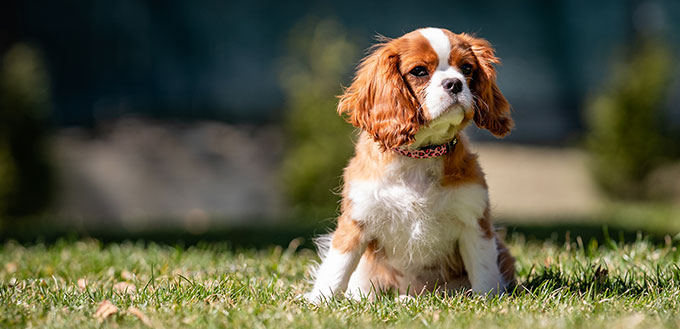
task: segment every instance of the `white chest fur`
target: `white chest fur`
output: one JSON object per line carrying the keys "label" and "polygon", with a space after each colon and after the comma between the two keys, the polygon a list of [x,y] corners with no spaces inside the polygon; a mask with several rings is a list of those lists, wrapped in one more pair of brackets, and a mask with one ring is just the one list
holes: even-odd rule
{"label": "white chest fur", "polygon": [[458,239],[463,227],[470,225],[478,225],[478,219],[483,215],[488,203],[488,194],[486,188],[478,184],[470,184],[453,187],[445,187],[440,184],[443,171],[442,158],[426,159],[414,159],[402,157],[390,165],[382,177],[376,180],[350,181],[348,184],[352,218],[363,223],[368,239],[376,239],[391,263],[400,268],[420,268],[431,265],[449,255]]}

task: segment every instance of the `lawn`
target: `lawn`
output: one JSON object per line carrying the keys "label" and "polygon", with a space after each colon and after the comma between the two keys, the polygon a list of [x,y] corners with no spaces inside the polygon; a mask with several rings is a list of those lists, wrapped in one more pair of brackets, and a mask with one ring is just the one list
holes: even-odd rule
{"label": "lawn", "polygon": [[665,242],[653,243],[642,237],[626,243],[607,240],[599,242],[570,237],[568,242],[526,240],[522,234],[512,234],[508,239],[516,257],[520,285],[514,292],[498,298],[487,298],[460,293],[452,296],[428,295],[400,303],[392,296],[385,296],[376,302],[335,300],[319,307],[308,304],[297,297],[311,287],[305,278],[305,269],[317,258],[310,249],[297,248],[298,239],[285,248],[241,249],[222,243],[200,243],[187,247],[141,242],[104,243],[96,240],[58,241],[46,244],[37,243],[24,245],[7,241],[0,250],[0,327],[58,327],[70,328],[89,327],[292,328],[365,328],[384,327],[407,328],[550,328],[600,327],[629,328],[680,327],[680,276],[678,242],[668,238]]}

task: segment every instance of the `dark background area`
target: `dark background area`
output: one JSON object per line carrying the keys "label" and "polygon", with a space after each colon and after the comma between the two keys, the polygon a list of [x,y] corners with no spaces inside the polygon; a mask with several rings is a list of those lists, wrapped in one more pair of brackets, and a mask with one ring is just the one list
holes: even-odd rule
{"label": "dark background area", "polygon": [[594,89],[600,87],[612,68],[611,61],[624,55],[627,43],[633,42],[634,30],[653,31],[677,51],[680,44],[680,3],[672,0],[646,2],[634,1],[536,1],[430,2],[424,7],[422,3],[410,1],[275,2],[271,1],[222,2],[218,1],[150,1],[132,0],[110,1],[10,1],[3,2],[0,19],[5,26],[2,41],[3,47],[20,40],[36,46],[44,56],[50,76],[54,103],[53,121],[59,126],[93,126],[100,122],[134,114],[165,119],[215,119],[233,122],[276,122],[281,120],[284,97],[276,76],[278,60],[285,49],[282,41],[295,23],[308,16],[333,17],[350,29],[361,49],[368,47],[376,33],[394,37],[423,26],[445,27],[457,32],[476,33],[492,42],[503,62],[498,74],[501,88],[514,106],[519,129],[510,138],[515,141],[539,143],[561,143],[583,130],[580,107]]}

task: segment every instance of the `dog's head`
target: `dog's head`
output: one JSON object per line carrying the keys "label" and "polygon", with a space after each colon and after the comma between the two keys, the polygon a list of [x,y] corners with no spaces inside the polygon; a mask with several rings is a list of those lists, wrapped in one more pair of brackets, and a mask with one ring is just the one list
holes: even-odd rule
{"label": "dog's head", "polygon": [[473,119],[478,126],[488,130],[497,137],[505,136],[513,127],[509,105],[496,84],[496,72],[493,65],[499,63],[490,44],[485,40],[465,34],[455,34],[445,29],[433,28],[424,28],[409,33],[397,39],[387,40],[375,46],[371,54],[362,60],[355,78],[340,98],[338,113],[346,115],[347,121],[369,133],[385,149],[400,147],[418,147],[445,143],[450,140]]}

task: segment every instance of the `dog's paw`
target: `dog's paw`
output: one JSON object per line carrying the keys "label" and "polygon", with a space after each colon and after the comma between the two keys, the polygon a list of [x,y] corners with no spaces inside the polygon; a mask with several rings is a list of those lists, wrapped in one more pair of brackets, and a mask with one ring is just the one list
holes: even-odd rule
{"label": "dog's paw", "polygon": [[347,290],[344,294],[344,298],[358,302],[364,300],[373,300],[374,298],[374,294],[370,291],[367,292],[358,288],[352,288]]}
{"label": "dog's paw", "polygon": [[397,297],[397,302],[404,304],[408,304],[415,301],[415,297],[408,295],[406,295],[402,294]]}
{"label": "dog's paw", "polygon": [[323,294],[318,291],[312,291],[308,293],[307,293],[302,296],[304,300],[311,304],[315,305],[319,305],[323,303],[326,299],[326,298]]}

